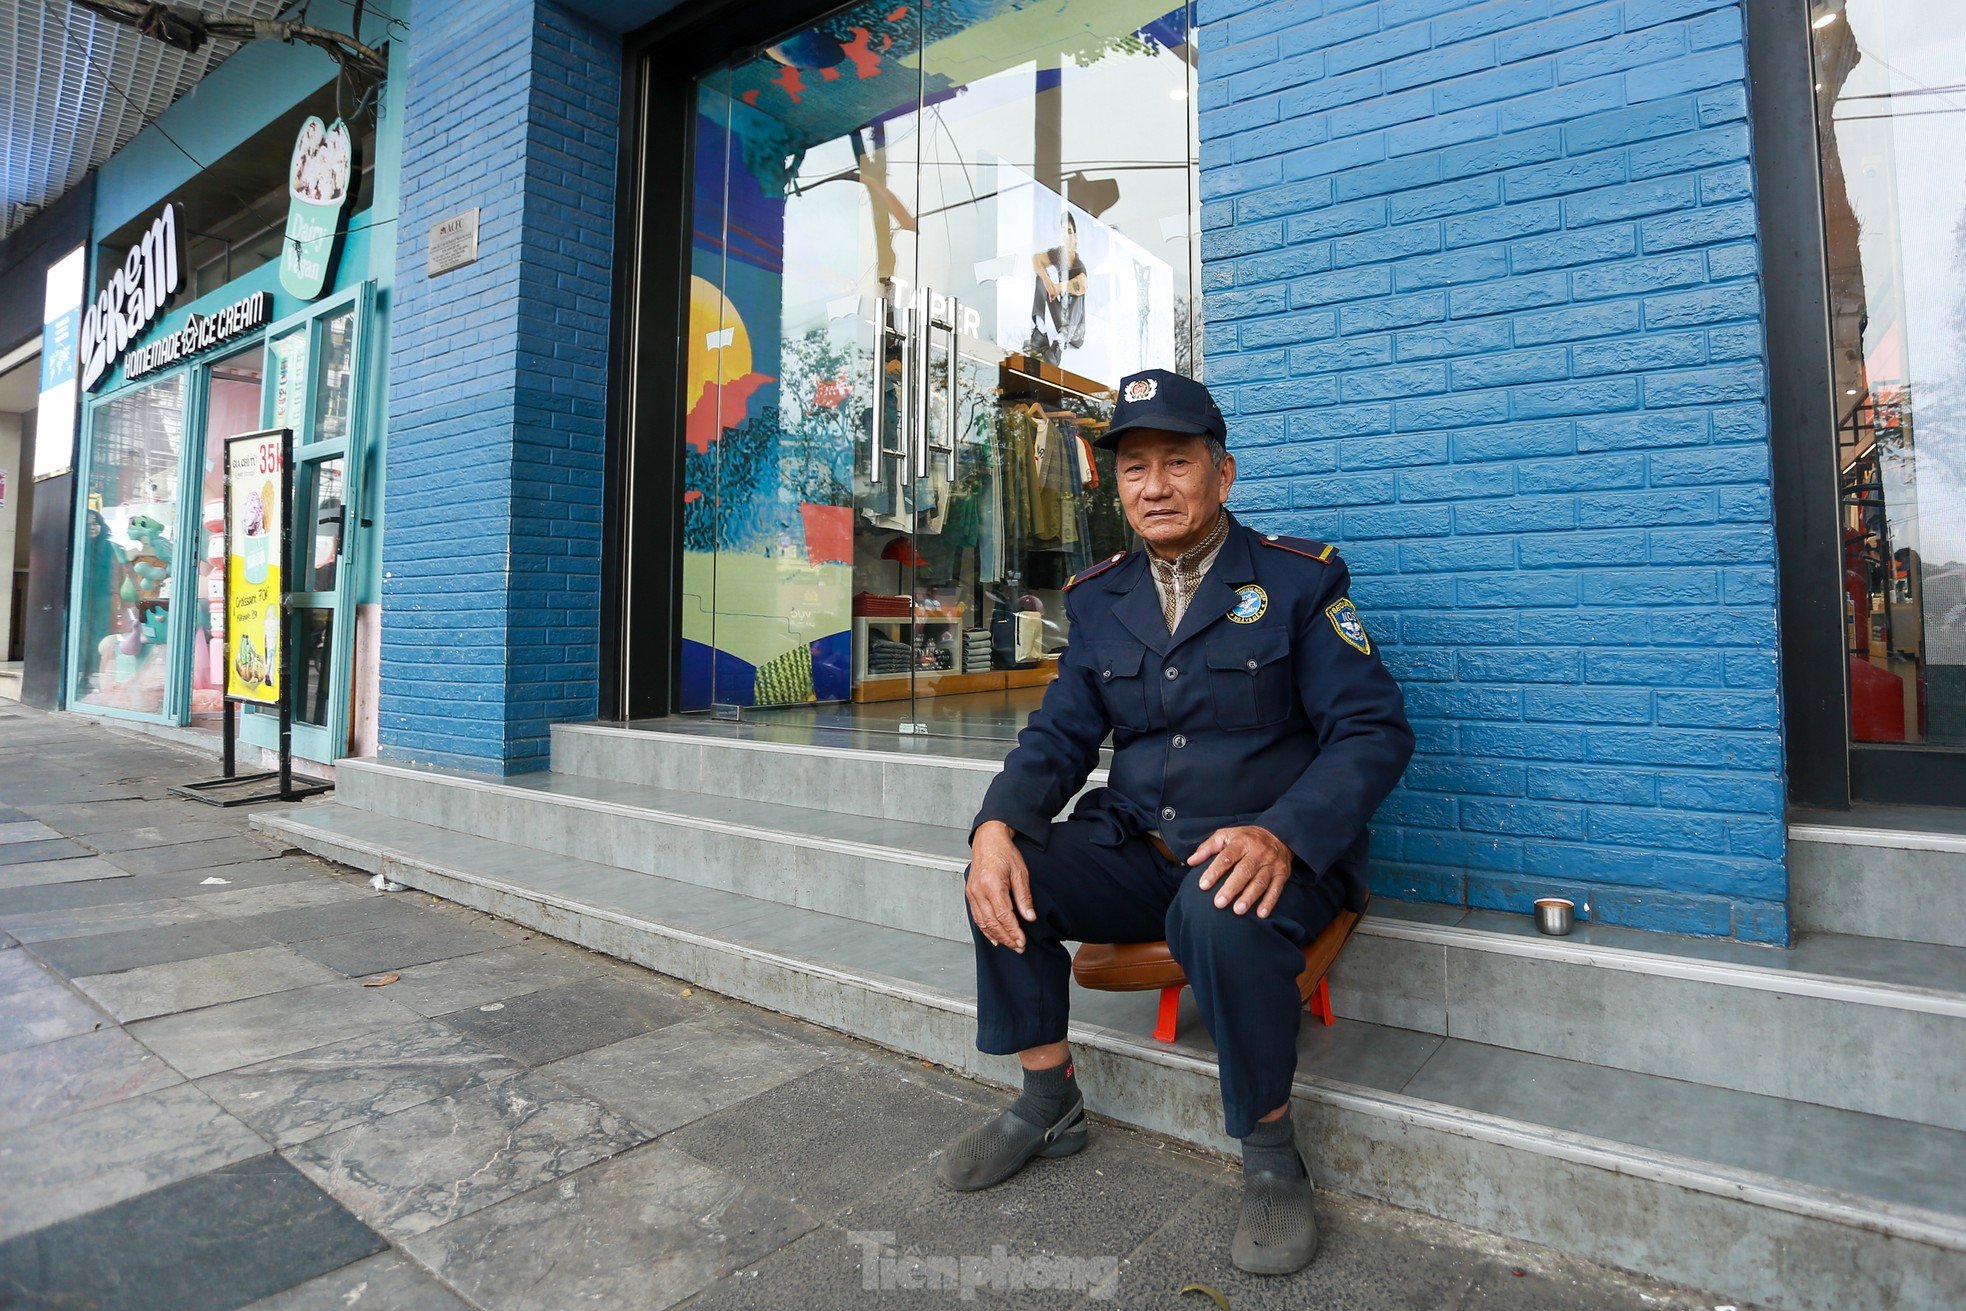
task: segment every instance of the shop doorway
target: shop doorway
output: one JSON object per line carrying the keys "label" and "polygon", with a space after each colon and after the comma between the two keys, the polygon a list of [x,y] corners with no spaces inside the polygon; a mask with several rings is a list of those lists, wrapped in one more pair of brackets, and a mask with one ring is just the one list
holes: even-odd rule
{"label": "shop doorway", "polygon": [[1013,737],[1053,676],[1068,635],[1062,588],[1074,571],[1131,546],[1107,456],[1093,450],[1121,376],[1147,366],[1199,374],[1200,311],[1192,25],[1188,8],[1150,0],[1028,7],[982,3],[850,6],[705,72],[696,80],[683,401],[680,709],[761,720],[988,737]]}
{"label": "shop doorway", "polygon": [[1812,40],[1827,291],[1845,689],[1844,706],[1853,800],[1961,804],[1966,798],[1966,406],[1966,261],[1959,256],[1966,223],[1966,181],[1933,161],[1955,158],[1966,139],[1966,14],[1941,0],[1841,0],[1813,5]]}

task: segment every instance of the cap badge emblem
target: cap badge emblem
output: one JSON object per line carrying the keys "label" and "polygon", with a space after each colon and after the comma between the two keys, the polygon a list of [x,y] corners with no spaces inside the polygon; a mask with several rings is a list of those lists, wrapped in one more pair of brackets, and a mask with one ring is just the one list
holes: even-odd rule
{"label": "cap badge emblem", "polygon": [[1156,397],[1158,388],[1156,379],[1151,378],[1140,378],[1126,383],[1122,397],[1128,402],[1133,403],[1152,400]]}

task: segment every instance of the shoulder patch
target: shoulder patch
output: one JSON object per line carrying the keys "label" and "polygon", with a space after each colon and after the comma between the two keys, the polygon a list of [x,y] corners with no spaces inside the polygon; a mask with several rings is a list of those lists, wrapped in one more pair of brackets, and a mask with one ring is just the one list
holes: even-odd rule
{"label": "shoulder patch", "polygon": [[1273,534],[1259,534],[1258,539],[1263,545],[1286,551],[1328,564],[1335,557],[1335,549],[1333,545],[1312,540]]}
{"label": "shoulder patch", "polygon": [[1064,584],[1062,590],[1067,591],[1082,582],[1099,575],[1116,565],[1126,558],[1126,552],[1120,552],[1073,575]]}

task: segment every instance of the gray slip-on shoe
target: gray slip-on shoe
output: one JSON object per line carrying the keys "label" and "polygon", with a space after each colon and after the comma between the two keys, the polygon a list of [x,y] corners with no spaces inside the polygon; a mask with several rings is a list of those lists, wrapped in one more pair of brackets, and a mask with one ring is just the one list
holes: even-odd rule
{"label": "gray slip-on shoe", "polygon": [[1289,1274],[1306,1267],[1316,1255],[1319,1242],[1313,1207],[1314,1186],[1306,1165],[1304,1176],[1295,1179],[1272,1171],[1245,1171],[1241,1218],[1231,1248],[1232,1263],[1241,1270],[1259,1274]]}
{"label": "gray slip-on shoe", "polygon": [[1035,1156],[1064,1157],[1080,1151],[1087,1143],[1088,1131],[1082,1096],[1069,1107],[1055,1124],[1047,1128],[1036,1127],[1007,1109],[966,1133],[942,1153],[936,1170],[944,1185],[959,1192],[988,1188],[1010,1177]]}

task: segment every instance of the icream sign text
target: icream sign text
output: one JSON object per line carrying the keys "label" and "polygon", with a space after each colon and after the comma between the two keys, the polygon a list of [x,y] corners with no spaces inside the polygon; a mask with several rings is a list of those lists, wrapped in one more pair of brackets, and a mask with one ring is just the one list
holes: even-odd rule
{"label": "icream sign text", "polygon": [[84,390],[94,389],[138,336],[149,326],[180,287],[181,248],[175,206],[166,204],[138,242],[132,245],[121,267],[112,271],[108,282],[84,314],[80,344],[81,378]]}

